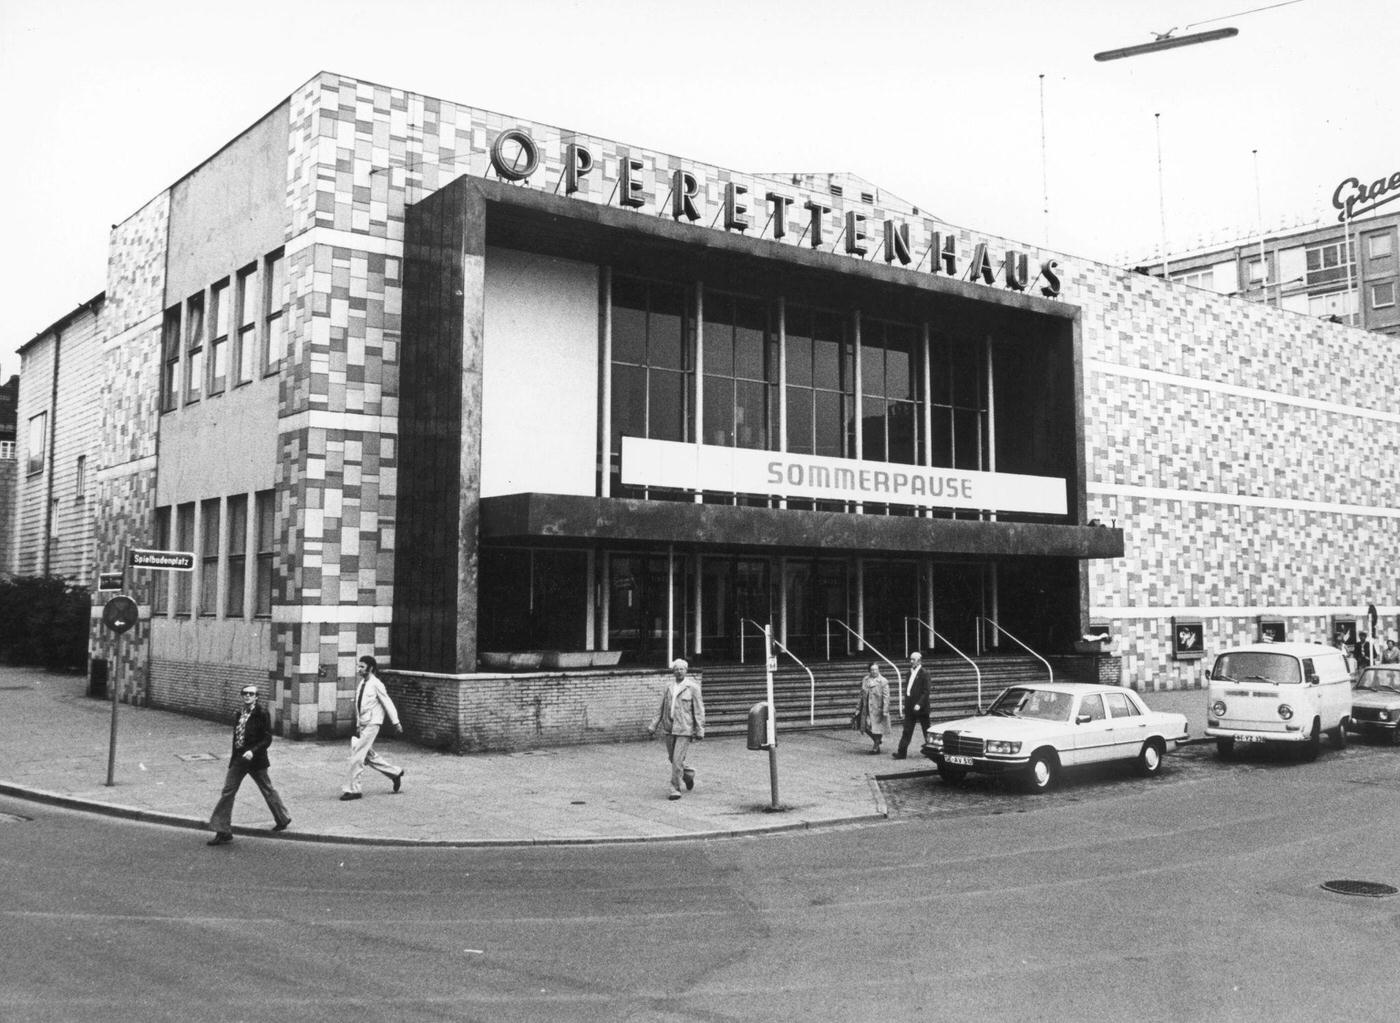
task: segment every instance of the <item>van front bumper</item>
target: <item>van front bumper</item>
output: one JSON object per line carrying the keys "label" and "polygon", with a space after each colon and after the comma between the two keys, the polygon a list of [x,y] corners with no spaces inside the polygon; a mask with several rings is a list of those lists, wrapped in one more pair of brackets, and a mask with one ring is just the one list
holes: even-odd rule
{"label": "van front bumper", "polygon": [[1205,729],[1205,735],[1214,738],[1227,738],[1243,743],[1300,743],[1306,741],[1308,737],[1299,730],[1281,732],[1259,730],[1235,727],[1209,726]]}

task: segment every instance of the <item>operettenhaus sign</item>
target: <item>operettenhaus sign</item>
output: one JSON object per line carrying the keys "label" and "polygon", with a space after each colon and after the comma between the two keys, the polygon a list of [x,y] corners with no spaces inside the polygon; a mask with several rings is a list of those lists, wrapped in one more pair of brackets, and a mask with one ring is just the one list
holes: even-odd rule
{"label": "operettenhaus sign", "polygon": [[[976,242],[965,259],[956,234],[933,229],[928,221],[918,221],[924,244],[914,242],[909,222],[886,219],[880,224],[878,248],[886,262],[918,271],[940,274],[1021,292],[1037,284],[1042,296],[1055,299],[1062,293],[1062,265],[1052,258],[1040,262],[1033,275],[1029,254],[1010,248],[1001,262],[996,264],[987,242]],[[866,213],[847,209],[841,222],[830,223],[831,205],[820,198],[767,189],[760,202],[768,209],[761,233],[771,227],[771,239],[797,244],[804,242],[814,249],[841,244],[843,253],[864,260],[872,251],[874,227]],[[540,148],[525,129],[513,128],[500,132],[490,150],[491,169],[504,181],[525,182],[540,169]],[[684,168],[671,172],[668,195],[660,202],[675,220],[698,221],[702,216],[702,180]],[[640,210],[647,206],[646,162],[639,156],[619,157],[617,182],[611,194],[622,207]],[[755,226],[752,206],[759,202],[742,182],[730,181],[724,184],[722,209],[717,211],[725,231],[744,232]],[[566,195],[578,193],[597,166],[592,152],[579,142],[565,144],[562,184]]]}

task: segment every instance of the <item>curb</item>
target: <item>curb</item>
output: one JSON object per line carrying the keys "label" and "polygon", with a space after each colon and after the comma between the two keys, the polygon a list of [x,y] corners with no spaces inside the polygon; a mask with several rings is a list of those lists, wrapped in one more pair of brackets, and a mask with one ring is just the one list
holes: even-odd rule
{"label": "curb", "polygon": [[[875,813],[819,820],[802,820],[742,829],[714,830],[676,835],[517,839],[416,839],[397,837],[376,837],[319,833],[273,832],[265,829],[234,826],[231,831],[238,836],[307,843],[409,848],[515,848],[684,842],[734,839],[796,831],[833,829],[855,825],[888,822],[889,814],[876,778],[869,781],[877,796]],[[189,830],[209,831],[206,820],[83,799],[0,781],[0,794],[70,810]]]}

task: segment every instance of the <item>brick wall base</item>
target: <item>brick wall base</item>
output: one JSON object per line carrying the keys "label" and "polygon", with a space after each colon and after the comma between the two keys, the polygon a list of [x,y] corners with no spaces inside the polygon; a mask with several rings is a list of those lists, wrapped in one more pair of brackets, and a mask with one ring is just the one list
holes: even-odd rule
{"label": "brick wall base", "polygon": [[624,670],[561,673],[448,675],[384,670],[380,674],[400,713],[406,737],[419,745],[458,753],[493,752],[593,743],[644,740],[670,676],[667,672]]}
{"label": "brick wall base", "polygon": [[266,672],[240,666],[160,659],[151,659],[146,704],[153,708],[173,711],[214,721],[231,721],[241,708],[240,691],[245,684],[257,685],[261,693],[260,701],[272,711],[274,732],[284,734],[281,722],[270,698],[271,685]]}

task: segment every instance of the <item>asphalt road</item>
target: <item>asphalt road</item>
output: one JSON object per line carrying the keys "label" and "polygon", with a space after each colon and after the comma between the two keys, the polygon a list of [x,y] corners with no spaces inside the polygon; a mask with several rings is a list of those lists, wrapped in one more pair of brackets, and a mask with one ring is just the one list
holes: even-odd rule
{"label": "asphalt road", "polygon": [[0,833],[0,1020],[562,1020],[566,1021],[971,1020],[1378,1020],[1395,1018],[1400,1001],[1400,899],[1334,895],[1318,887],[1332,878],[1400,884],[1400,750],[1355,745],[1305,766],[1256,755],[1226,766],[1206,747],[1177,754],[1162,777],[1148,780],[1101,771],[1073,776],[1055,793],[1037,799],[978,784],[950,788],[934,777],[887,783],[892,823],[737,840],[577,847],[414,850],[259,841],[207,849],[201,835],[1,800]]}

